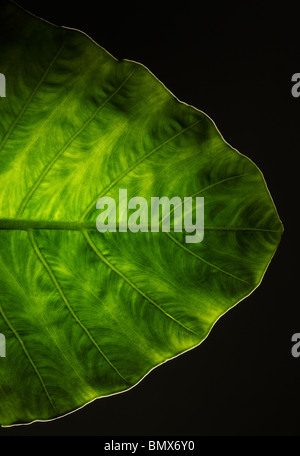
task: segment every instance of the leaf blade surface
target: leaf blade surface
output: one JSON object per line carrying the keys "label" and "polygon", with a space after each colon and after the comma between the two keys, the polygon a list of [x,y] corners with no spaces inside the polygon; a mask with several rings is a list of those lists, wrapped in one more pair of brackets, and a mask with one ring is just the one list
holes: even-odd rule
{"label": "leaf blade surface", "polygon": [[[282,232],[282,226],[263,177],[256,165],[225,142],[211,119],[202,112],[177,100],[143,65],[126,60],[118,61],[84,34],[44,22],[7,1],[1,11],[4,27],[1,31],[1,42],[5,43],[0,63],[9,83],[6,98],[0,100],[0,330],[7,338],[7,357],[0,359],[0,420],[3,425],[51,419],[77,409],[96,398],[124,391],[136,384],[155,366],[201,343],[219,317],[254,290],[261,280],[277,248]],[[143,196],[149,200],[153,196],[184,197],[205,196],[205,233],[203,243],[185,244],[183,232],[99,233],[96,228],[96,201],[103,196],[110,196],[117,201],[119,188],[128,189],[128,197]]]}

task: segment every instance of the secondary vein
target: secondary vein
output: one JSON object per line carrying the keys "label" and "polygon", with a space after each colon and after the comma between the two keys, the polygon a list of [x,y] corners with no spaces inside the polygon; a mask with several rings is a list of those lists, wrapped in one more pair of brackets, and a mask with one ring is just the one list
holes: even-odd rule
{"label": "secondary vein", "polygon": [[41,174],[38,179],[29,191],[23,200],[20,207],[17,211],[16,218],[20,218],[22,215],[31,198],[54,165],[58,160],[75,140],[87,127],[92,121],[100,111],[120,90],[123,86],[133,74],[134,69],[124,80],[114,92],[108,97],[105,100],[96,110],[82,126],[67,142],[64,146],[55,156],[51,161],[45,168]]}
{"label": "secondary vein", "polygon": [[126,282],[145,299],[154,306],[158,309],[166,316],[175,322],[182,327],[187,331],[194,334],[199,338],[199,335],[179,321],[174,317],[168,313],[162,308],[154,301],[141,290],[126,276],[107,260],[107,259],[99,250],[93,242],[89,235],[85,229],[83,228],[82,233],[90,246],[95,253],[98,257],[100,259],[113,271],[117,274]]}
{"label": "secondary vein", "polygon": [[37,244],[32,230],[28,230],[28,235],[32,245],[38,257],[47,271],[58,291],[60,295],[72,316],[89,338],[93,344],[99,352],[107,362],[122,379],[124,381],[128,384],[127,380],[123,376],[108,358],[88,330],[80,320],[72,308],[62,289],[55,276],[50,266],[46,260],[40,249]]}
{"label": "secondary vein", "polygon": [[56,408],[52,400],[48,391],[41,375],[38,369],[28,351],[25,345],[17,331],[9,320],[4,311],[1,305],[0,306],[0,313],[2,316],[5,322],[12,332],[18,341],[22,349],[35,372],[41,384],[50,403],[54,410],[56,410]]}
{"label": "secondary vein", "polygon": [[55,56],[54,57],[47,68],[36,86],[23,107],[7,132],[2,141],[0,145],[0,152],[8,140],[11,134],[21,119],[23,115],[27,109],[30,103],[36,94],[51,69],[55,63],[67,41],[68,37],[66,37]]}
{"label": "secondary vein", "polygon": [[[189,200],[195,197],[212,188],[226,182],[230,180],[234,180],[245,176],[250,174],[254,174],[254,171],[250,171],[252,172],[247,172],[242,174],[231,176],[227,178],[221,179],[221,180],[209,185],[194,193],[187,198],[187,200]],[[160,223],[161,225],[164,220],[166,218],[173,213],[178,206],[173,206],[169,213],[163,218],[161,219]]]}
{"label": "secondary vein", "polygon": [[155,148],[153,149],[138,160],[125,170],[116,178],[105,188],[104,188],[90,204],[86,209],[80,218],[80,221],[83,221],[87,216],[90,211],[95,205],[98,199],[103,196],[107,194],[109,190],[111,190],[121,179],[127,175],[141,163],[151,156],[158,150],[171,141],[200,122],[200,119],[174,135],[170,138],[166,140]]}
{"label": "secondary vein", "polygon": [[211,267],[218,270],[223,273],[232,277],[249,285],[251,285],[250,282],[240,278],[217,266],[212,263],[209,262],[191,250],[186,247],[182,244],[168,232],[164,232],[174,243],[180,247],[185,251],[192,255],[201,261],[205,263]]}

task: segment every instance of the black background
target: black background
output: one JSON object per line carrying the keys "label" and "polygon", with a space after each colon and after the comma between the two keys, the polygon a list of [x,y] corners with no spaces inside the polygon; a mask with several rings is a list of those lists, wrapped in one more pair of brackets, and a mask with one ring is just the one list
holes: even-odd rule
{"label": "black background", "polygon": [[82,30],[118,59],[130,59],[144,64],[179,99],[205,112],[213,119],[225,140],[256,163],[263,173],[285,229],[281,244],[260,286],[248,297],[221,318],[215,325],[208,338],[198,347],[156,368],[130,391],[95,401],[75,412],[54,421],[0,429],[0,436],[265,436],[300,436],[300,359],[291,355],[291,336],[300,330],[300,303],[297,295],[298,261],[298,175],[300,98],[292,98],[292,74],[300,71],[300,38],[299,33],[300,7],[286,2],[240,2],[238,6],[222,3],[196,1],[172,2],[103,2],[86,0],[82,2],[17,0],[17,4],[55,24]]}

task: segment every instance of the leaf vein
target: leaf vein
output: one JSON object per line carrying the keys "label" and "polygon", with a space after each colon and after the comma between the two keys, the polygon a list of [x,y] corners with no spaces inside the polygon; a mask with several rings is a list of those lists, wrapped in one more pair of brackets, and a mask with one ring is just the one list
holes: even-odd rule
{"label": "leaf vein", "polygon": [[88,330],[77,316],[69,302],[64,293],[50,266],[46,260],[40,249],[37,244],[32,230],[28,230],[28,234],[31,242],[35,252],[48,273],[53,282],[57,289],[61,297],[68,309],[72,316],[88,337],[93,344],[97,349],[102,356],[107,362],[122,379],[124,381],[128,384],[127,380],[125,379],[114,365],[105,354]]}
{"label": "leaf vein", "polygon": [[141,163],[144,161],[165,145],[191,128],[200,122],[200,119],[174,135],[170,138],[166,140],[155,148],[153,149],[138,160],[125,170],[113,181],[97,195],[97,196],[90,204],[86,209],[80,218],[80,221],[83,221],[87,216],[90,211],[95,205],[98,199],[107,194],[109,190],[111,190],[121,179],[127,175]]}
{"label": "leaf vein", "polygon": [[163,314],[175,322],[182,327],[187,331],[199,337],[199,335],[179,321],[174,317],[168,313],[154,301],[150,298],[141,290],[126,276],[108,261],[105,257],[99,250],[93,242],[86,230],[83,229],[82,232],[88,243],[92,249],[98,257],[100,259],[113,271],[117,274],[145,299],[155,307],[160,310]]}
{"label": "leaf vein", "polygon": [[[10,219],[0,219],[0,230],[20,230],[27,231],[31,229],[38,230],[62,230],[81,231],[82,229],[97,230],[96,223],[88,222],[71,221],[69,222],[64,221],[42,220],[26,220],[24,219],[20,220]],[[252,231],[276,233],[280,233],[283,231],[280,229],[274,229],[255,227],[234,227],[236,226],[228,227],[219,227],[205,226],[205,230],[220,231]],[[117,222],[115,227],[119,228],[119,224]],[[151,224],[149,224],[148,227],[151,232]]]}
{"label": "leaf vein", "polygon": [[9,320],[4,311],[1,305],[0,306],[0,312],[5,322],[12,332],[18,341],[24,353],[36,374],[40,382],[49,401],[54,410],[56,411],[56,408],[51,398],[47,389],[44,381],[37,367],[29,353],[25,345],[17,331]]}
{"label": "leaf vein", "polygon": [[16,218],[20,218],[33,195],[37,190],[44,179],[58,160],[64,153],[68,148],[76,139],[88,126],[92,122],[96,116],[100,111],[119,91],[129,79],[132,75],[135,69],[129,74],[115,91],[108,97],[106,99],[89,118],[73,136],[69,140],[59,152],[55,155],[51,161],[45,168],[41,174],[38,179],[29,191],[23,200],[20,207],[17,212]]}
{"label": "leaf vein", "polygon": [[[256,172],[252,171],[250,172],[249,172],[241,174],[228,177],[209,185],[206,187],[198,191],[191,195],[187,198],[189,200],[198,195],[214,187],[230,180],[232,180],[243,177],[250,174],[254,174]],[[166,214],[164,218],[161,219],[160,224],[161,225],[164,220],[165,219],[171,214],[174,212],[177,207],[179,207],[178,204],[177,206],[173,206],[169,213]]]}
{"label": "leaf vein", "polygon": [[189,249],[179,242],[178,242],[176,238],[172,236],[169,232],[164,232],[173,242],[185,251],[192,255],[201,261],[205,263],[211,267],[220,271],[221,272],[230,276],[251,286],[250,282],[247,281],[238,277],[212,263],[209,262],[203,258],[199,255],[195,253],[191,250]]}
{"label": "leaf vein", "polygon": [[52,68],[60,54],[68,39],[68,35],[64,40],[58,51],[52,60],[47,68],[36,86],[23,107],[7,132],[2,141],[0,145],[0,152],[4,146],[7,142],[10,136],[26,111],[29,105],[41,86],[42,85],[50,70]]}

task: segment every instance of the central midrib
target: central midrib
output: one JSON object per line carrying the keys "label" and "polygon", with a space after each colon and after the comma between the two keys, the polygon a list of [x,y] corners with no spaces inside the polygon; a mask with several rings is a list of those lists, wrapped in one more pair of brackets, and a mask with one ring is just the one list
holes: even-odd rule
{"label": "central midrib", "polygon": [[[68,221],[32,220],[8,219],[0,219],[0,230],[65,230],[80,231],[88,229],[89,230],[97,230],[96,222]],[[256,231],[277,232],[281,231],[278,229],[272,229],[256,227],[214,227],[208,226],[203,228],[205,230],[228,231]],[[118,223],[116,223],[116,228],[118,232]],[[151,227],[149,224],[149,231],[151,231]]]}
{"label": "central midrib", "polygon": [[30,230],[35,229],[40,230],[72,230],[79,231],[85,229],[97,229],[96,224],[92,222],[68,221],[48,221],[13,219],[0,219],[0,230]]}

